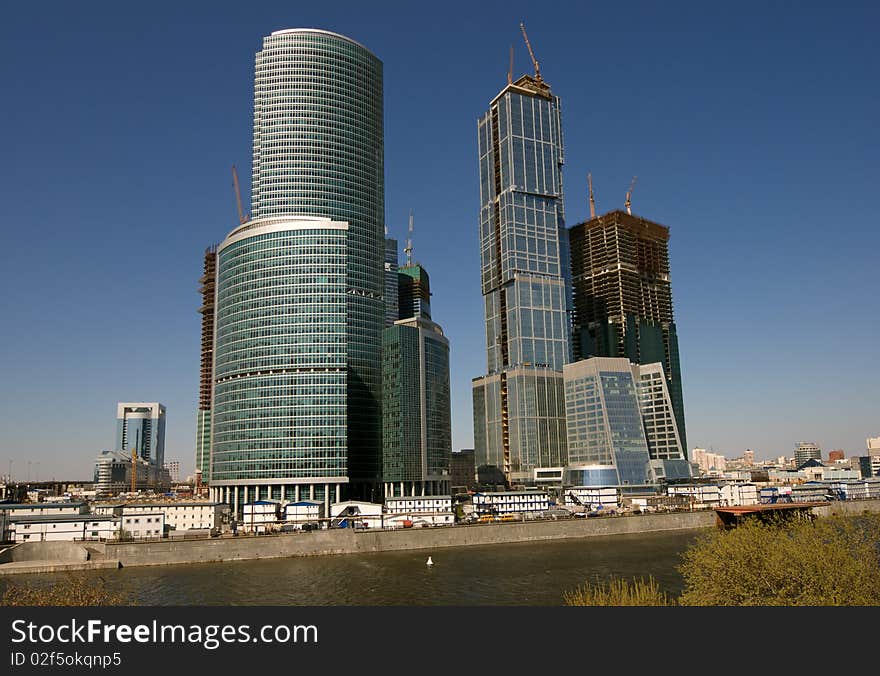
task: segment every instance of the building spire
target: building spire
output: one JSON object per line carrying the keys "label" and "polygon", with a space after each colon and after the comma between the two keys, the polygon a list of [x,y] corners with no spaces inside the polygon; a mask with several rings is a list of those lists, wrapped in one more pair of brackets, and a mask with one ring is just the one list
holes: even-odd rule
{"label": "building spire", "polygon": [[404,252],[406,256],[406,265],[411,267],[412,263],[412,252],[413,248],[412,244],[413,224],[413,213],[411,209],[409,216],[408,234],[407,241]]}

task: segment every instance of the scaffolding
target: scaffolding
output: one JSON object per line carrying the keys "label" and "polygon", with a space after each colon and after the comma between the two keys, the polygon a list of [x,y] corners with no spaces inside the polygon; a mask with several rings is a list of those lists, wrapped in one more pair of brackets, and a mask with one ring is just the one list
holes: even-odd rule
{"label": "scaffolding", "polygon": [[215,309],[214,300],[216,285],[216,245],[205,249],[204,264],[204,273],[199,281],[200,285],[199,291],[202,295],[202,304],[198,311],[202,316],[201,353],[200,388],[199,393],[199,410],[210,410],[212,397],[213,346]]}

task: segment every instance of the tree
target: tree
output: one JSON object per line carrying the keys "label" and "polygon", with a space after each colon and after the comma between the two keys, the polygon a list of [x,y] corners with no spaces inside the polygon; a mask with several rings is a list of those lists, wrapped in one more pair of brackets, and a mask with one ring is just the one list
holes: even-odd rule
{"label": "tree", "polygon": [[702,606],[843,606],[880,605],[880,562],[877,555],[880,542],[880,515],[868,514],[856,517],[829,517],[814,521],[770,522],[747,521],[730,530],[712,532],[702,537],[685,552],[679,570],[684,577],[685,587],[680,599],[681,605]]}
{"label": "tree", "polygon": [[880,606],[880,514],[867,513],[857,516],[834,516],[814,520],[773,520],[766,522],[748,519],[730,530],[714,530],[703,535],[683,553],[679,570],[684,578],[684,591],[678,599],[667,597],[652,579],[629,581],[614,579],[607,583],[587,584],[563,595],[565,605],[600,606],[650,606],[667,605],[698,606]]}

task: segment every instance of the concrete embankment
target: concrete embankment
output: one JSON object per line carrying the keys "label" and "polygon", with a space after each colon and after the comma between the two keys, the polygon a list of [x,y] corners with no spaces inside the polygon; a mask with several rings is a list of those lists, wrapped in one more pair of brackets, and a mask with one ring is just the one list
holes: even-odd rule
{"label": "concrete embankment", "polygon": [[[407,550],[427,550],[439,548],[526,542],[708,528],[717,525],[714,510],[702,511],[560,520],[392,530],[358,531],[348,529],[253,536],[226,536],[215,538],[142,542],[90,542],[84,547],[78,544],[45,542],[14,546],[0,553],[0,572],[55,572],[69,569],[178,564]],[[813,509],[818,516],[880,512],[880,500],[834,502]]]}
{"label": "concrete embankment", "polygon": [[28,573],[46,573],[105,568],[119,568],[120,562],[113,560],[108,560],[102,547],[96,548],[73,542],[61,541],[28,542],[12,545],[0,552],[0,575]]}
{"label": "concrete embankment", "polygon": [[547,521],[374,531],[355,531],[348,529],[289,534],[213,538],[204,540],[109,543],[104,544],[105,557],[120,561],[122,566],[141,566],[305,556],[427,549],[603,536],[621,534],[704,528],[715,524],[714,511],[634,516],[625,516]]}

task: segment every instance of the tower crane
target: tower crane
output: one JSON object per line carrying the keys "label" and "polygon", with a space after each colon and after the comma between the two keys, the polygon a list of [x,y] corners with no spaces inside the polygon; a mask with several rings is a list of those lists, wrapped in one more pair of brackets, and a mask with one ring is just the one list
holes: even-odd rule
{"label": "tower crane", "polygon": [[593,188],[592,184],[591,173],[588,173],[589,198],[590,214],[590,218],[593,219],[596,217],[596,206],[594,198]]}
{"label": "tower crane", "polygon": [[631,208],[631,198],[632,192],[636,182],[637,177],[634,176],[631,183],[630,187],[626,194],[625,202],[625,206],[627,214],[632,215]]}
{"label": "tower crane", "polygon": [[510,50],[510,58],[508,74],[508,84],[512,84],[513,63],[514,55],[513,46],[511,43]]}
{"label": "tower crane", "polygon": [[239,182],[237,172],[235,165],[232,165],[233,182],[240,224],[245,224],[248,220],[248,215],[243,213],[240,194]]}
{"label": "tower crane", "polygon": [[412,244],[413,222],[413,214],[410,210],[409,218],[408,233],[407,242],[405,247],[404,252],[406,256],[406,263],[407,267],[411,266],[412,262],[412,252],[413,248]]}
{"label": "tower crane", "polygon": [[136,493],[137,477],[137,452],[136,448],[131,448],[131,485],[130,487],[131,493]]}
{"label": "tower crane", "polygon": [[536,59],[527,35],[524,23],[520,22],[520,27],[528,50],[535,69],[535,78],[538,82],[542,82],[542,79],[539,68],[539,64]]}

